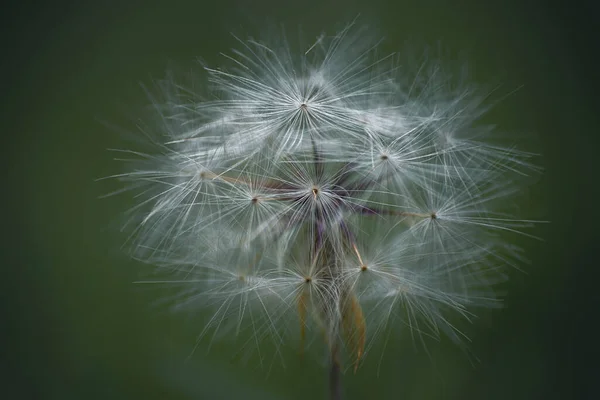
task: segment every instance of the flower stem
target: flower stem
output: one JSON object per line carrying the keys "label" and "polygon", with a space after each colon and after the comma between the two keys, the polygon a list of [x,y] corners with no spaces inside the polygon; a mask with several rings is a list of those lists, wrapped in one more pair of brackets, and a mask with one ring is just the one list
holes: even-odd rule
{"label": "flower stem", "polygon": [[341,370],[340,365],[337,354],[337,346],[332,347],[331,361],[331,365],[329,374],[329,378],[330,400],[342,400]]}

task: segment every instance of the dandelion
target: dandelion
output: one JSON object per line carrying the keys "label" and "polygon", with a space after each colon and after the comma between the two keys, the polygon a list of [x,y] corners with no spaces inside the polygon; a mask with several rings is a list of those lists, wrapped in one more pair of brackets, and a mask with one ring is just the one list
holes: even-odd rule
{"label": "dandelion", "polygon": [[465,336],[452,322],[453,314],[471,320],[473,308],[498,305],[492,286],[504,280],[504,266],[517,266],[519,257],[505,234],[524,232],[534,222],[513,217],[506,206],[524,182],[522,178],[538,171],[530,162],[532,154],[491,142],[491,130],[477,122],[487,108],[476,90],[463,82],[457,88],[436,66],[420,69],[416,76],[407,77],[394,54],[380,58],[376,45],[351,24],[333,36],[322,36],[304,51],[294,55],[285,41],[274,45],[255,40],[239,40],[239,49],[226,57],[231,68],[206,68],[211,95],[208,100],[168,79],[159,86],[166,99],[154,102],[160,137],[153,139],[154,152],[127,151],[136,167],[118,177],[138,191],[139,204],[129,211],[135,226],[131,236],[133,257],[175,273],[175,278],[147,282],[179,286],[174,308],[207,308],[212,314],[199,338],[230,334],[251,338],[246,346],[271,346],[278,352],[294,338],[302,352],[318,339],[324,343],[330,368],[331,398],[341,398],[340,375],[346,367],[356,371],[377,336],[399,324],[409,327],[413,338],[447,336],[459,343]]}

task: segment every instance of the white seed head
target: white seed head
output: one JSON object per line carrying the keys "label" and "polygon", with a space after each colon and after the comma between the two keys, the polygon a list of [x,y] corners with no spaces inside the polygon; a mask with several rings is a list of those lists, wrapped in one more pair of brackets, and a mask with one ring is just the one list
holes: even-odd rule
{"label": "white seed head", "polygon": [[410,327],[413,334],[438,336],[442,332],[459,341],[462,335],[452,322],[452,314],[469,319],[473,307],[498,304],[491,286],[505,279],[502,268],[517,263],[505,233],[521,233],[533,223],[508,214],[505,205],[520,187],[520,177],[536,171],[529,161],[533,154],[487,142],[491,129],[477,124],[486,107],[475,89],[463,83],[456,87],[437,65],[421,67],[419,74],[408,79],[394,56],[377,57],[377,43],[366,42],[364,33],[350,26],[333,36],[323,36],[306,50],[294,55],[284,42],[274,46],[258,40],[239,40],[240,48],[227,57],[228,68],[206,68],[211,95],[208,101],[169,80],[159,86],[166,100],[155,104],[162,139],[154,139],[155,153],[132,152],[138,165],[119,177],[139,191],[139,204],[130,211],[137,225],[132,235],[134,257],[174,272],[177,276],[159,282],[182,287],[174,308],[209,309],[212,315],[201,335],[249,333],[254,346],[269,340],[277,349],[295,337],[306,346],[319,336],[330,349],[345,348],[347,355],[357,366],[374,338],[399,324]]}

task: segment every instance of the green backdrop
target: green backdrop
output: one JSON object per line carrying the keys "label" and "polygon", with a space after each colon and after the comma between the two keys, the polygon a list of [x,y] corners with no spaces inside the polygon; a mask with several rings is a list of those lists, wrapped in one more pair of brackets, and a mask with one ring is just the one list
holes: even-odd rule
{"label": "green backdrop", "polygon": [[234,44],[230,31],[258,36],[266,24],[284,24],[292,32],[299,25],[309,38],[360,15],[360,21],[376,26],[386,39],[381,48],[386,52],[402,48],[406,41],[442,45],[456,51],[465,51],[477,82],[503,82],[503,88],[521,88],[501,102],[489,117],[504,130],[523,133],[526,145],[542,154],[538,161],[546,173],[530,191],[524,208],[535,218],[552,220],[534,231],[546,241],[521,240],[531,262],[522,273],[512,270],[504,309],[486,313],[467,329],[475,362],[447,341],[427,343],[428,353],[405,337],[389,341],[381,363],[377,347],[355,376],[350,370],[343,378],[347,399],[551,399],[592,398],[594,367],[585,360],[594,353],[597,263],[583,247],[594,240],[598,183],[594,170],[598,138],[593,71],[593,10],[588,6],[560,6],[550,3],[507,1],[283,1],[170,1],[20,2],[4,9],[2,98],[4,228],[2,285],[4,390],[11,399],[309,399],[326,397],[326,372],[318,363],[297,358],[291,349],[283,369],[279,362],[259,368],[252,358],[231,360],[230,342],[218,343],[208,354],[203,347],[187,360],[201,322],[192,315],[171,315],[155,305],[160,293],[140,290],[132,284],[144,266],[128,260],[120,248],[127,236],[119,230],[122,212],[134,203],[131,197],[97,198],[119,187],[116,182],[95,182],[97,178],[121,171],[107,148],[124,147],[126,134],[107,125],[135,130],[135,117],[142,117],[147,100],[139,85],[161,77],[171,64],[182,70],[197,69],[196,56],[214,65]]}

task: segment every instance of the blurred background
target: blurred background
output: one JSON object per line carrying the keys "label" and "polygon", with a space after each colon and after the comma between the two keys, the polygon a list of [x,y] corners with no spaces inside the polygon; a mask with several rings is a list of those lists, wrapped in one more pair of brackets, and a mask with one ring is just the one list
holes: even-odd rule
{"label": "blurred background", "polygon": [[216,66],[236,43],[229,33],[258,36],[267,24],[284,24],[292,34],[300,27],[309,41],[323,31],[331,32],[360,14],[360,21],[375,27],[385,39],[381,49],[387,53],[403,47],[406,41],[443,46],[466,54],[477,82],[502,82],[504,91],[520,88],[497,105],[488,117],[506,131],[522,133],[528,149],[543,154],[537,161],[546,171],[537,184],[528,190],[527,216],[553,221],[533,231],[545,241],[519,239],[531,263],[523,266],[525,273],[511,270],[504,309],[486,313],[466,330],[472,340],[469,356],[447,341],[427,343],[427,351],[405,337],[374,349],[356,375],[348,371],[343,378],[347,399],[596,399],[597,359],[598,265],[590,246],[596,238],[599,179],[597,175],[598,122],[597,111],[597,14],[590,4],[506,1],[382,1],[378,0],[216,1],[58,1],[47,2],[19,1],[2,7],[2,76],[0,81],[3,152],[2,197],[5,211],[2,290],[2,391],[7,399],[325,399],[328,372],[317,362],[299,359],[293,349],[285,357],[285,369],[277,359],[260,367],[254,358],[234,357],[228,341],[215,345],[209,353],[204,346],[187,359],[202,324],[190,316],[166,313],[154,304],[160,293],[141,291],[132,284],[144,267],[129,260],[120,248],[127,236],[119,231],[123,213],[135,201],[130,197],[98,198],[118,188],[117,182],[95,182],[97,178],[120,172],[121,166],[107,149],[126,146],[124,131],[136,132],[136,118],[143,118],[148,99],[138,83],[150,85],[172,65],[183,71],[200,69],[196,57]]}

